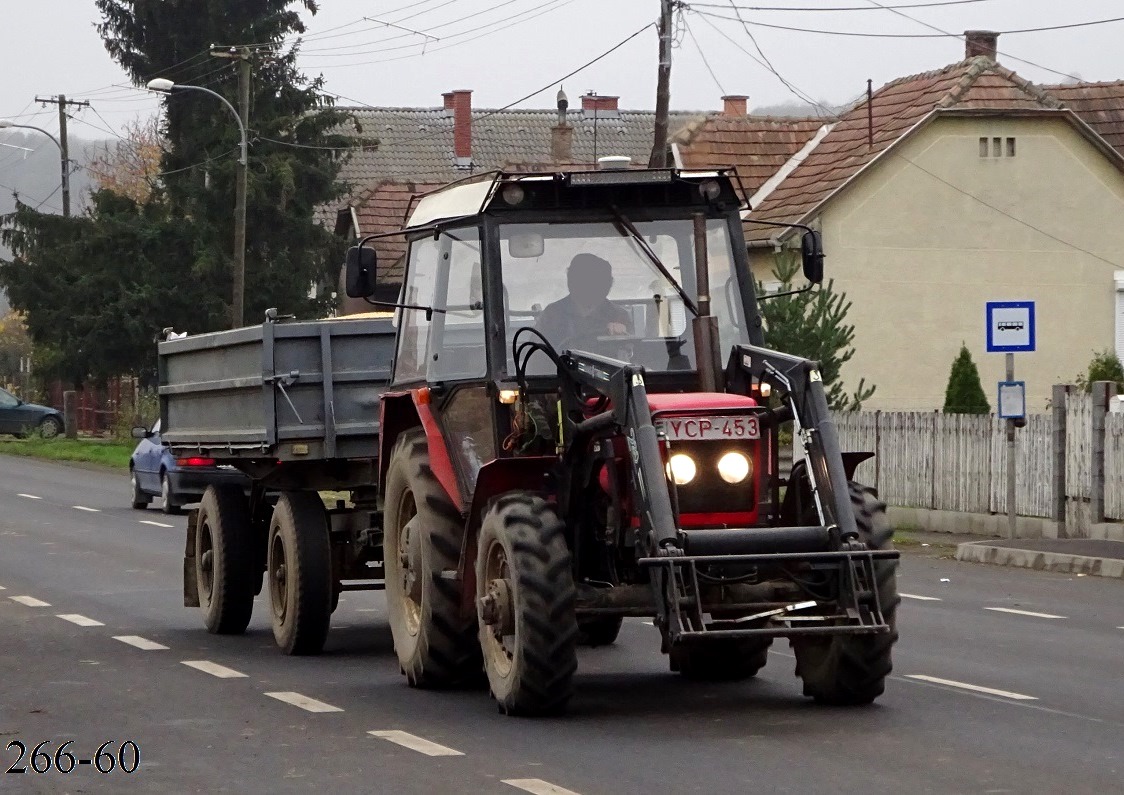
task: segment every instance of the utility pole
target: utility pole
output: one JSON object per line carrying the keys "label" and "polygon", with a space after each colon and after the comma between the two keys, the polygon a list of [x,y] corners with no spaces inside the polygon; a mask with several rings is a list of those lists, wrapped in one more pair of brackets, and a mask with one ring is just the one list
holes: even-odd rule
{"label": "utility pole", "polygon": [[68,106],[81,107],[89,107],[89,101],[82,101],[68,100],[65,95],[60,94],[55,97],[42,97],[36,96],[35,100],[43,104],[57,104],[59,109],[59,140],[61,160],[61,184],[63,213],[63,217],[70,217],[70,168],[68,148],[67,117],[66,110]]}
{"label": "utility pole", "polygon": [[673,16],[675,0],[661,0],[661,10],[659,26],[659,59],[653,148],[648,167],[657,168],[667,168],[668,128],[669,124],[670,86]]}
{"label": "utility pole", "polygon": [[[231,328],[240,328],[244,321],[245,291],[245,263],[248,163],[244,154],[239,160],[236,184],[235,211],[233,283],[232,289]],[[249,118],[251,67],[249,48],[211,46],[211,56],[238,61],[238,112],[244,129],[248,128]]]}

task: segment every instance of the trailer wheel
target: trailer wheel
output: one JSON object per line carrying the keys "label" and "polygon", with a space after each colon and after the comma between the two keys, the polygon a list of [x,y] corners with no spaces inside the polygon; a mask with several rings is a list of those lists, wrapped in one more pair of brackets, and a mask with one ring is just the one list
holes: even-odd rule
{"label": "trailer wheel", "polygon": [[268,537],[267,567],[273,631],[277,645],[288,655],[310,655],[322,652],[330,624],[332,589],[330,543],[326,517],[322,500],[316,492],[292,491],[283,494],[274,509]]}
{"label": "trailer wheel", "polygon": [[771,639],[758,640],[750,639],[716,639],[707,642],[690,646],[679,646],[672,649],[669,655],[671,669],[678,672],[685,678],[696,681],[738,681],[753,677],[766,665]]}
{"label": "trailer wheel", "polygon": [[578,618],[579,633],[578,640],[579,645],[593,647],[611,645],[616,641],[623,623],[623,619],[619,617],[599,617],[595,618]]}
{"label": "trailer wheel", "polygon": [[[891,650],[898,637],[895,615],[900,600],[896,582],[897,560],[874,561],[874,570],[884,618],[891,628],[890,633],[874,635],[839,635],[827,638],[794,638],[791,642],[796,658],[796,674],[803,679],[803,693],[821,703],[833,705],[857,705],[870,703],[884,692],[884,681],[892,669]],[[869,488],[851,482],[850,495],[861,539],[871,549],[892,549],[892,531],[886,515],[886,507]]]}
{"label": "trailer wheel", "polygon": [[525,715],[557,714],[563,711],[572,693],[572,679],[577,666],[578,623],[574,612],[576,596],[571,570],[571,557],[564,535],[564,526],[544,500],[524,493],[514,493],[498,499],[484,517],[479,537],[476,577],[480,640],[490,689],[502,713]]}
{"label": "trailer wheel", "polygon": [[401,433],[392,451],[388,465],[384,506],[384,551],[385,585],[391,631],[400,666],[411,686],[433,688],[463,686],[479,680],[481,667],[479,646],[475,636],[475,617],[462,615],[460,582],[445,575],[458,568],[464,527],[463,520],[432,472],[425,435],[420,428]]}
{"label": "trailer wheel", "polygon": [[207,488],[200,503],[194,542],[197,590],[206,628],[213,634],[240,634],[244,632],[251,617],[256,586],[254,576],[261,577],[260,569],[255,569],[252,526],[248,502],[240,487],[229,485],[212,485]]}

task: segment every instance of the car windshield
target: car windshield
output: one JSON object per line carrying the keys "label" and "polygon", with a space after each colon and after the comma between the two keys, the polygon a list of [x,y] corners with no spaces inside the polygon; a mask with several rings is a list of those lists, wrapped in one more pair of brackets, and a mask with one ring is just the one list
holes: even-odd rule
{"label": "car windshield", "polygon": [[[585,350],[642,365],[651,371],[688,370],[695,368],[691,324],[692,311],[680,295],[680,288],[693,301],[697,299],[694,271],[693,222],[688,219],[635,222],[633,226],[643,244],[620,222],[506,224],[500,227],[500,244],[510,370],[510,343],[518,328],[534,327],[558,349]],[[707,222],[708,263],[713,313],[717,316],[722,348],[746,341],[727,221],[713,218]],[[551,365],[545,356],[537,356],[527,371],[535,375],[550,371]],[[656,266],[652,254],[664,267]]]}

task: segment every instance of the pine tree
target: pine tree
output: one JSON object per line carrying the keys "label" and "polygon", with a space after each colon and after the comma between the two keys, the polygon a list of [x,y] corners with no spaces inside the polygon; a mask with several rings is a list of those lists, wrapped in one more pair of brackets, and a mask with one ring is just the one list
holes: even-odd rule
{"label": "pine tree", "polygon": [[[835,291],[832,279],[816,290],[762,300],[759,307],[765,325],[764,338],[767,347],[820,362],[820,368],[830,407],[834,410],[859,410],[863,402],[874,394],[876,386],[866,386],[865,379],[860,379],[855,392],[848,395],[840,378],[841,367],[854,356],[854,325],[844,322],[852,304],[844,293]],[[780,293],[793,290],[793,282],[802,268],[797,252],[785,251],[775,257],[772,275],[780,284]],[[758,296],[767,296],[763,283],[758,280],[756,287]]]}
{"label": "pine tree", "polygon": [[960,351],[951,368],[943,409],[943,413],[988,414],[992,410],[982,387],[978,370],[965,344],[962,343]]}

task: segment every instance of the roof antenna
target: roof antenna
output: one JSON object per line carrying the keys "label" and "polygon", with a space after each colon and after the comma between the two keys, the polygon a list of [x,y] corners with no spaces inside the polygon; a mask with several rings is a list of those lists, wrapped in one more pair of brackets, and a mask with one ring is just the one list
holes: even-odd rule
{"label": "roof antenna", "polygon": [[868,148],[873,148],[873,109],[872,102],[873,98],[872,85],[872,79],[867,79],[867,105],[868,127]]}

